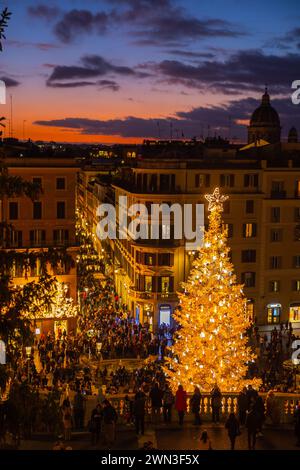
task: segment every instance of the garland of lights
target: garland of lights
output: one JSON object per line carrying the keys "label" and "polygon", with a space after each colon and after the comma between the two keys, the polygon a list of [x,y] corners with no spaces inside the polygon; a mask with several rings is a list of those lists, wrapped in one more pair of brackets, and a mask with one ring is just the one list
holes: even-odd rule
{"label": "garland of lights", "polygon": [[184,292],[179,294],[180,308],[175,312],[174,317],[180,327],[175,335],[174,343],[170,350],[171,355],[166,359],[167,365],[163,368],[174,392],[180,383],[189,393],[197,386],[204,391],[210,391],[216,383],[222,391],[234,392],[249,384],[260,386],[260,379],[246,380],[248,364],[256,358],[247,343],[246,330],[251,324],[246,314],[246,300],[244,296],[242,286],[237,284],[232,264],[229,258],[229,248],[227,244],[227,231],[222,222],[223,202],[228,198],[221,195],[217,187],[213,194],[205,196],[209,203],[209,227],[204,236],[204,243],[195,259],[187,282],[183,284]]}

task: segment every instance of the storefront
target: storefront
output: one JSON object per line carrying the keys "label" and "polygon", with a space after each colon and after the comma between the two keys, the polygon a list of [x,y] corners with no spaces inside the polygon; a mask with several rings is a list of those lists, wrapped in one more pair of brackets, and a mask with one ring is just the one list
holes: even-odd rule
{"label": "storefront", "polygon": [[171,319],[172,309],[171,305],[167,304],[161,304],[159,308],[159,325],[166,324],[164,325],[170,326],[171,324]]}
{"label": "storefront", "polygon": [[294,302],[290,304],[289,311],[289,322],[300,322],[300,302]]}
{"label": "storefront", "polygon": [[267,305],[267,320],[268,324],[278,324],[280,323],[282,308],[281,304],[277,303],[271,303]]}

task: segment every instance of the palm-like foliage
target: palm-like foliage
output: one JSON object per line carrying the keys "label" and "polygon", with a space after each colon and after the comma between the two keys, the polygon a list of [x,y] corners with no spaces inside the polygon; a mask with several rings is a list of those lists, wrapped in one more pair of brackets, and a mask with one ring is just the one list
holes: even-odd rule
{"label": "palm-like foliage", "polygon": [[8,20],[9,20],[11,16],[11,12],[8,11],[8,8],[5,8],[2,12],[0,16],[0,51],[4,50],[3,49],[2,43],[2,39],[6,39],[4,32],[8,25]]}

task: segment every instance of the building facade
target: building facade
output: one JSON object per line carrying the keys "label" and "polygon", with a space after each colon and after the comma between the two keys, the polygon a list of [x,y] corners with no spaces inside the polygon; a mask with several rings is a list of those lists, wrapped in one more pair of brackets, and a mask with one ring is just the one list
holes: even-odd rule
{"label": "building facade", "polygon": [[[49,263],[48,268],[49,274],[55,276],[62,287],[62,291],[67,298],[77,302],[76,258],[75,207],[75,199],[78,168],[73,159],[69,158],[8,157],[3,159],[3,165],[7,170],[9,175],[20,177],[27,181],[40,184],[42,191],[35,202],[26,197],[6,197],[1,201],[0,214],[1,221],[5,221],[13,227],[8,238],[2,248],[9,250],[42,253],[46,252],[51,248],[64,248],[75,263],[60,263],[53,269]],[[54,318],[49,311],[49,316],[41,321],[38,318],[35,324],[38,332],[65,330],[70,331],[76,329],[76,318]],[[21,286],[28,282],[38,280],[41,273],[41,267],[38,260],[25,275],[24,267],[15,264],[11,273],[12,281],[15,286]]]}

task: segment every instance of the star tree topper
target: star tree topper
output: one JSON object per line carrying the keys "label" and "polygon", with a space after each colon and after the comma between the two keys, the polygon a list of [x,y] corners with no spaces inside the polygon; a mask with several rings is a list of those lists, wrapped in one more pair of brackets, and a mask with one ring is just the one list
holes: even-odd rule
{"label": "star tree topper", "polygon": [[223,203],[230,197],[223,195],[221,195],[218,187],[217,186],[214,190],[213,194],[207,194],[206,193],[205,198],[209,201],[208,210],[211,211],[218,209],[219,211],[223,211]]}

